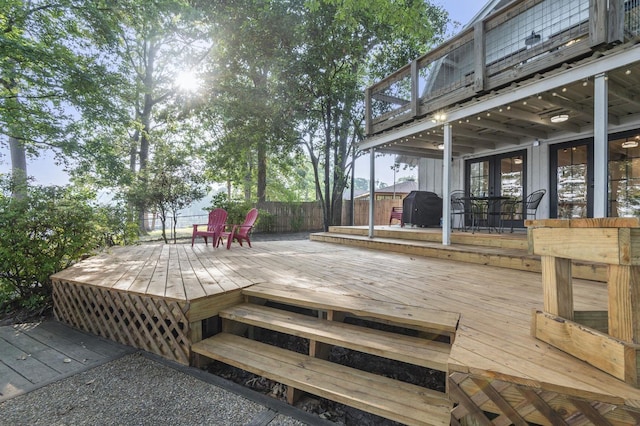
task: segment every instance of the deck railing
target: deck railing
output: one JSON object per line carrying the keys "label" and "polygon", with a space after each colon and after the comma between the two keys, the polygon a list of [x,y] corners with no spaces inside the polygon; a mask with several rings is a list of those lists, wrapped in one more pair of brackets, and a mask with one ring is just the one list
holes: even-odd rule
{"label": "deck railing", "polygon": [[627,41],[640,35],[640,0],[521,0],[513,3],[469,27],[450,40],[366,89],[366,131],[369,136],[420,117],[436,116],[449,106],[486,92],[499,88],[580,58],[598,48]]}

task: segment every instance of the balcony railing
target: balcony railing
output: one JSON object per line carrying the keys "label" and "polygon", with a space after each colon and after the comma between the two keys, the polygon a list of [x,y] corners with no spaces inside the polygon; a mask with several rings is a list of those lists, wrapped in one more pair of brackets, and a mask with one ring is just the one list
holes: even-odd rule
{"label": "balcony railing", "polygon": [[640,0],[521,0],[511,4],[463,31],[452,39],[366,89],[366,131],[371,135],[425,116],[434,115],[452,105],[479,95],[586,56],[596,48],[628,41],[640,36]]}

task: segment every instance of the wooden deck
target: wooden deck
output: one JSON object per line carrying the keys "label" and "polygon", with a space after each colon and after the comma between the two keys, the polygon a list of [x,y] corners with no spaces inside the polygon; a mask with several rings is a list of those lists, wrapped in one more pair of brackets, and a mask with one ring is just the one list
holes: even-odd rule
{"label": "wooden deck", "polygon": [[[240,289],[248,287],[281,288],[292,294],[298,289],[338,300],[342,297],[361,299],[372,306],[378,301],[420,309],[460,313],[460,320],[448,361],[449,391],[458,404],[453,410],[455,418],[463,418],[473,405],[498,413],[506,413],[502,403],[519,391],[520,403],[544,413],[546,406],[560,411],[582,405],[581,419],[567,424],[589,424],[588,419],[607,418],[612,424],[636,424],[640,416],[640,390],[633,387],[531,336],[532,310],[543,308],[541,275],[537,273],[405,254],[365,249],[314,241],[262,241],[251,248],[214,249],[203,244],[189,245],[145,245],[113,249],[110,253],[88,259],[54,276],[55,288],[72,286],[76,289],[64,300],[85,296],[89,287],[93,292],[106,291],[119,294],[120,301],[135,307],[144,304],[134,298],[169,301],[180,307],[189,326],[181,331],[190,343],[202,340],[201,321],[214,316],[222,309],[241,302]],[[575,308],[581,310],[606,310],[607,292],[606,285],[597,281],[574,280]],[[119,323],[146,321],[111,312]],[[133,346],[142,338],[120,330],[120,337],[130,338]],[[503,414],[495,424],[512,424],[510,414]],[[159,317],[168,308],[160,307],[156,313],[146,306],[149,316]],[[552,424],[553,414],[539,417],[539,424]],[[101,292],[87,303],[92,306],[103,303]],[[496,400],[492,388],[502,395],[504,401]],[[63,308],[56,313],[65,316],[70,308]],[[106,328],[97,327],[96,334],[107,333]],[[472,405],[464,403],[465,398],[473,401]]]}

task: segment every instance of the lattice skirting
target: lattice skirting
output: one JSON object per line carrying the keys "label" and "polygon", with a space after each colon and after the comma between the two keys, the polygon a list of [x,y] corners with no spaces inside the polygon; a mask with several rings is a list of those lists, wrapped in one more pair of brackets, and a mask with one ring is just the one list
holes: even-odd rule
{"label": "lattice skirting", "polygon": [[494,380],[461,373],[452,373],[449,377],[449,396],[456,405],[452,412],[451,425],[469,424],[478,425],[526,425],[530,424],[549,425],[640,425],[640,411],[635,411],[623,406],[588,400],[498,380]]}
{"label": "lattice skirting", "polygon": [[79,329],[174,360],[188,366],[190,355],[189,325],[186,315],[189,306],[182,307],[178,302],[144,296],[86,285],[79,285],[61,281],[53,281],[54,314],[56,319]]}

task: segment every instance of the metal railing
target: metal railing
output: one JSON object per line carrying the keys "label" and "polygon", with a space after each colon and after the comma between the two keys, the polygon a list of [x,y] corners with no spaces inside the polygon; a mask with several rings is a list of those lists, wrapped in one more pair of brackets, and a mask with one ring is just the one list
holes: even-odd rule
{"label": "metal railing", "polygon": [[366,89],[366,128],[368,136],[415,119],[431,115],[435,117],[445,108],[478,95],[504,86],[585,56],[595,48],[607,43],[620,43],[638,36],[640,29],[640,0],[628,0],[623,3],[600,0],[521,0],[513,3],[464,30],[455,37]]}

